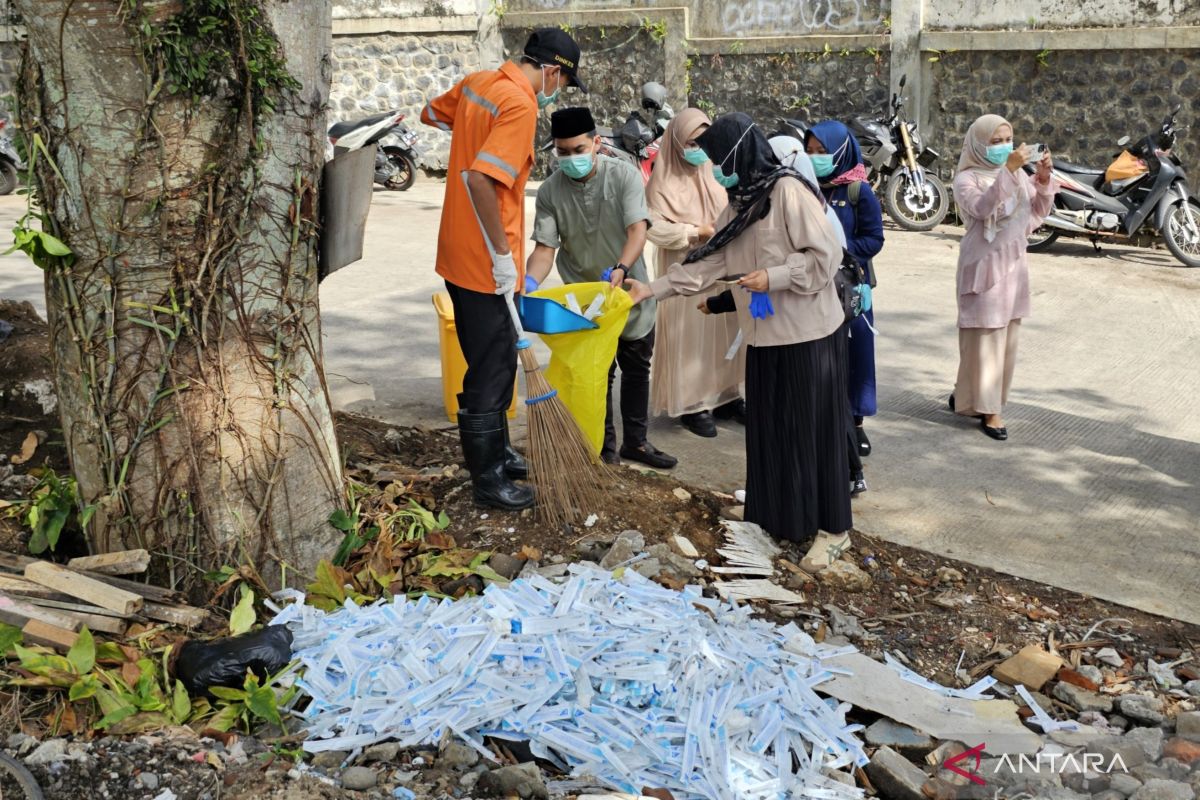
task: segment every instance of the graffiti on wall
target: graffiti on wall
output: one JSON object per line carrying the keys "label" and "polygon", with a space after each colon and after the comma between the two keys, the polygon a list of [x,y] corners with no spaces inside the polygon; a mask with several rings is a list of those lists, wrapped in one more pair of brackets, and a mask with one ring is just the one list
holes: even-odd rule
{"label": "graffiti on wall", "polygon": [[873,32],[882,25],[884,16],[881,0],[744,0],[725,4],[722,15],[725,31],[729,34],[788,35],[828,32]]}

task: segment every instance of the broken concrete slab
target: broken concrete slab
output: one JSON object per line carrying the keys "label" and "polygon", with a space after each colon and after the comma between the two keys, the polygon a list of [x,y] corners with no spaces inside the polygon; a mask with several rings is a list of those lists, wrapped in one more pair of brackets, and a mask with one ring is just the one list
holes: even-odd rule
{"label": "broken concrete slab", "polygon": [[939,740],[960,741],[971,744],[986,743],[986,752],[995,755],[1033,755],[1041,749],[1043,739],[1022,724],[1017,715],[1017,706],[1009,700],[969,700],[945,697],[907,681],[885,665],[859,652],[830,659],[830,664],[847,669],[852,675],[839,675],[818,687],[818,691],[913,728]]}
{"label": "broken concrete slab", "polygon": [[932,750],[935,746],[934,740],[927,735],[908,726],[897,723],[887,719],[880,719],[866,729],[865,733],[867,741],[872,745],[882,747],[888,747],[898,751],[918,752],[922,753]]}
{"label": "broken concrete slab", "polygon": [[866,768],[867,774],[882,796],[897,800],[926,800],[922,788],[928,779],[927,774],[890,747],[882,747],[876,753]]}
{"label": "broken concrete slab", "polygon": [[1011,658],[1002,663],[995,668],[992,675],[999,680],[1014,686],[1023,685],[1034,691],[1039,691],[1064,665],[1064,660],[1058,656],[1054,655],[1035,645],[1031,645],[1024,648]]}

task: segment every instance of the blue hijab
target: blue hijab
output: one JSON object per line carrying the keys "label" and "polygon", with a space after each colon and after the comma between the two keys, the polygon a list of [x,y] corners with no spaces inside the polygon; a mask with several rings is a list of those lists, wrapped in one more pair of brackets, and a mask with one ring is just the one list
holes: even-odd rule
{"label": "blue hijab", "polygon": [[835,156],[834,172],[822,180],[831,182],[863,162],[859,143],[843,123],[833,120],[816,123],[810,129],[808,135],[815,138],[824,148],[826,152]]}

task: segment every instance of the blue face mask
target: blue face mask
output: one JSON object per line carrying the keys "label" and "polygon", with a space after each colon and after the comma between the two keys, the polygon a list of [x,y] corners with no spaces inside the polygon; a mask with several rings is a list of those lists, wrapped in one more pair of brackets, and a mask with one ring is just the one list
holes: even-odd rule
{"label": "blue face mask", "polygon": [[546,80],[545,67],[543,66],[542,71],[543,87],[536,97],[539,109],[543,109],[556,102],[561,92],[561,88],[556,88],[554,92],[548,96],[545,93]]}
{"label": "blue face mask", "polygon": [[588,176],[592,172],[594,160],[592,153],[586,154],[559,158],[559,168],[569,177],[576,180],[580,180]]}
{"label": "blue face mask", "polygon": [[811,154],[809,157],[812,163],[815,174],[819,178],[823,178],[832,174],[835,168],[833,155],[829,154]]}
{"label": "blue face mask", "polygon": [[988,161],[998,166],[1004,165],[1014,148],[1012,143],[1006,143],[1004,144],[991,145],[986,148],[986,157]]}
{"label": "blue face mask", "polygon": [[713,165],[713,171],[715,179],[723,188],[730,189],[738,184],[738,176],[736,172],[730,176],[726,176],[723,172],[722,168],[718,165]]}
{"label": "blue face mask", "polygon": [[683,150],[683,158],[689,164],[695,166],[700,166],[710,160],[707,154],[700,148],[692,148]]}

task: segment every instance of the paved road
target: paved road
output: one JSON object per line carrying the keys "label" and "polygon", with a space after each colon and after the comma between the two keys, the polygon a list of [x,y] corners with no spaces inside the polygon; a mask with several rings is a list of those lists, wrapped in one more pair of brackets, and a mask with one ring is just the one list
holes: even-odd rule
{"label": "paved road", "polygon": [[[1183,270],[1166,252],[1112,247],[1097,255],[1088,244],[1059,243],[1052,252],[1033,257],[1034,315],[1023,327],[1021,355],[1007,421],[1012,439],[1001,445],[944,409],[956,368],[953,286],[958,231],[945,228],[923,235],[888,229],[888,244],[878,262],[878,350],[881,415],[867,424],[877,451],[867,462],[870,491],[856,502],[856,527],[873,535],[1165,615],[1200,624],[1200,306],[1200,271]],[[442,186],[424,178],[408,194],[375,194],[364,261],[333,276],[322,286],[325,349],[336,403],[402,424],[443,424],[437,332],[430,296],[440,285],[432,271]],[[699,440],[668,420],[657,420],[651,433],[655,444],[681,457],[678,478],[730,491],[741,486],[744,466],[742,431],[725,423],[717,440]],[[18,255],[0,259],[0,296],[40,301],[40,275]],[[7,229],[22,207],[18,198],[0,198],[0,225]]]}

